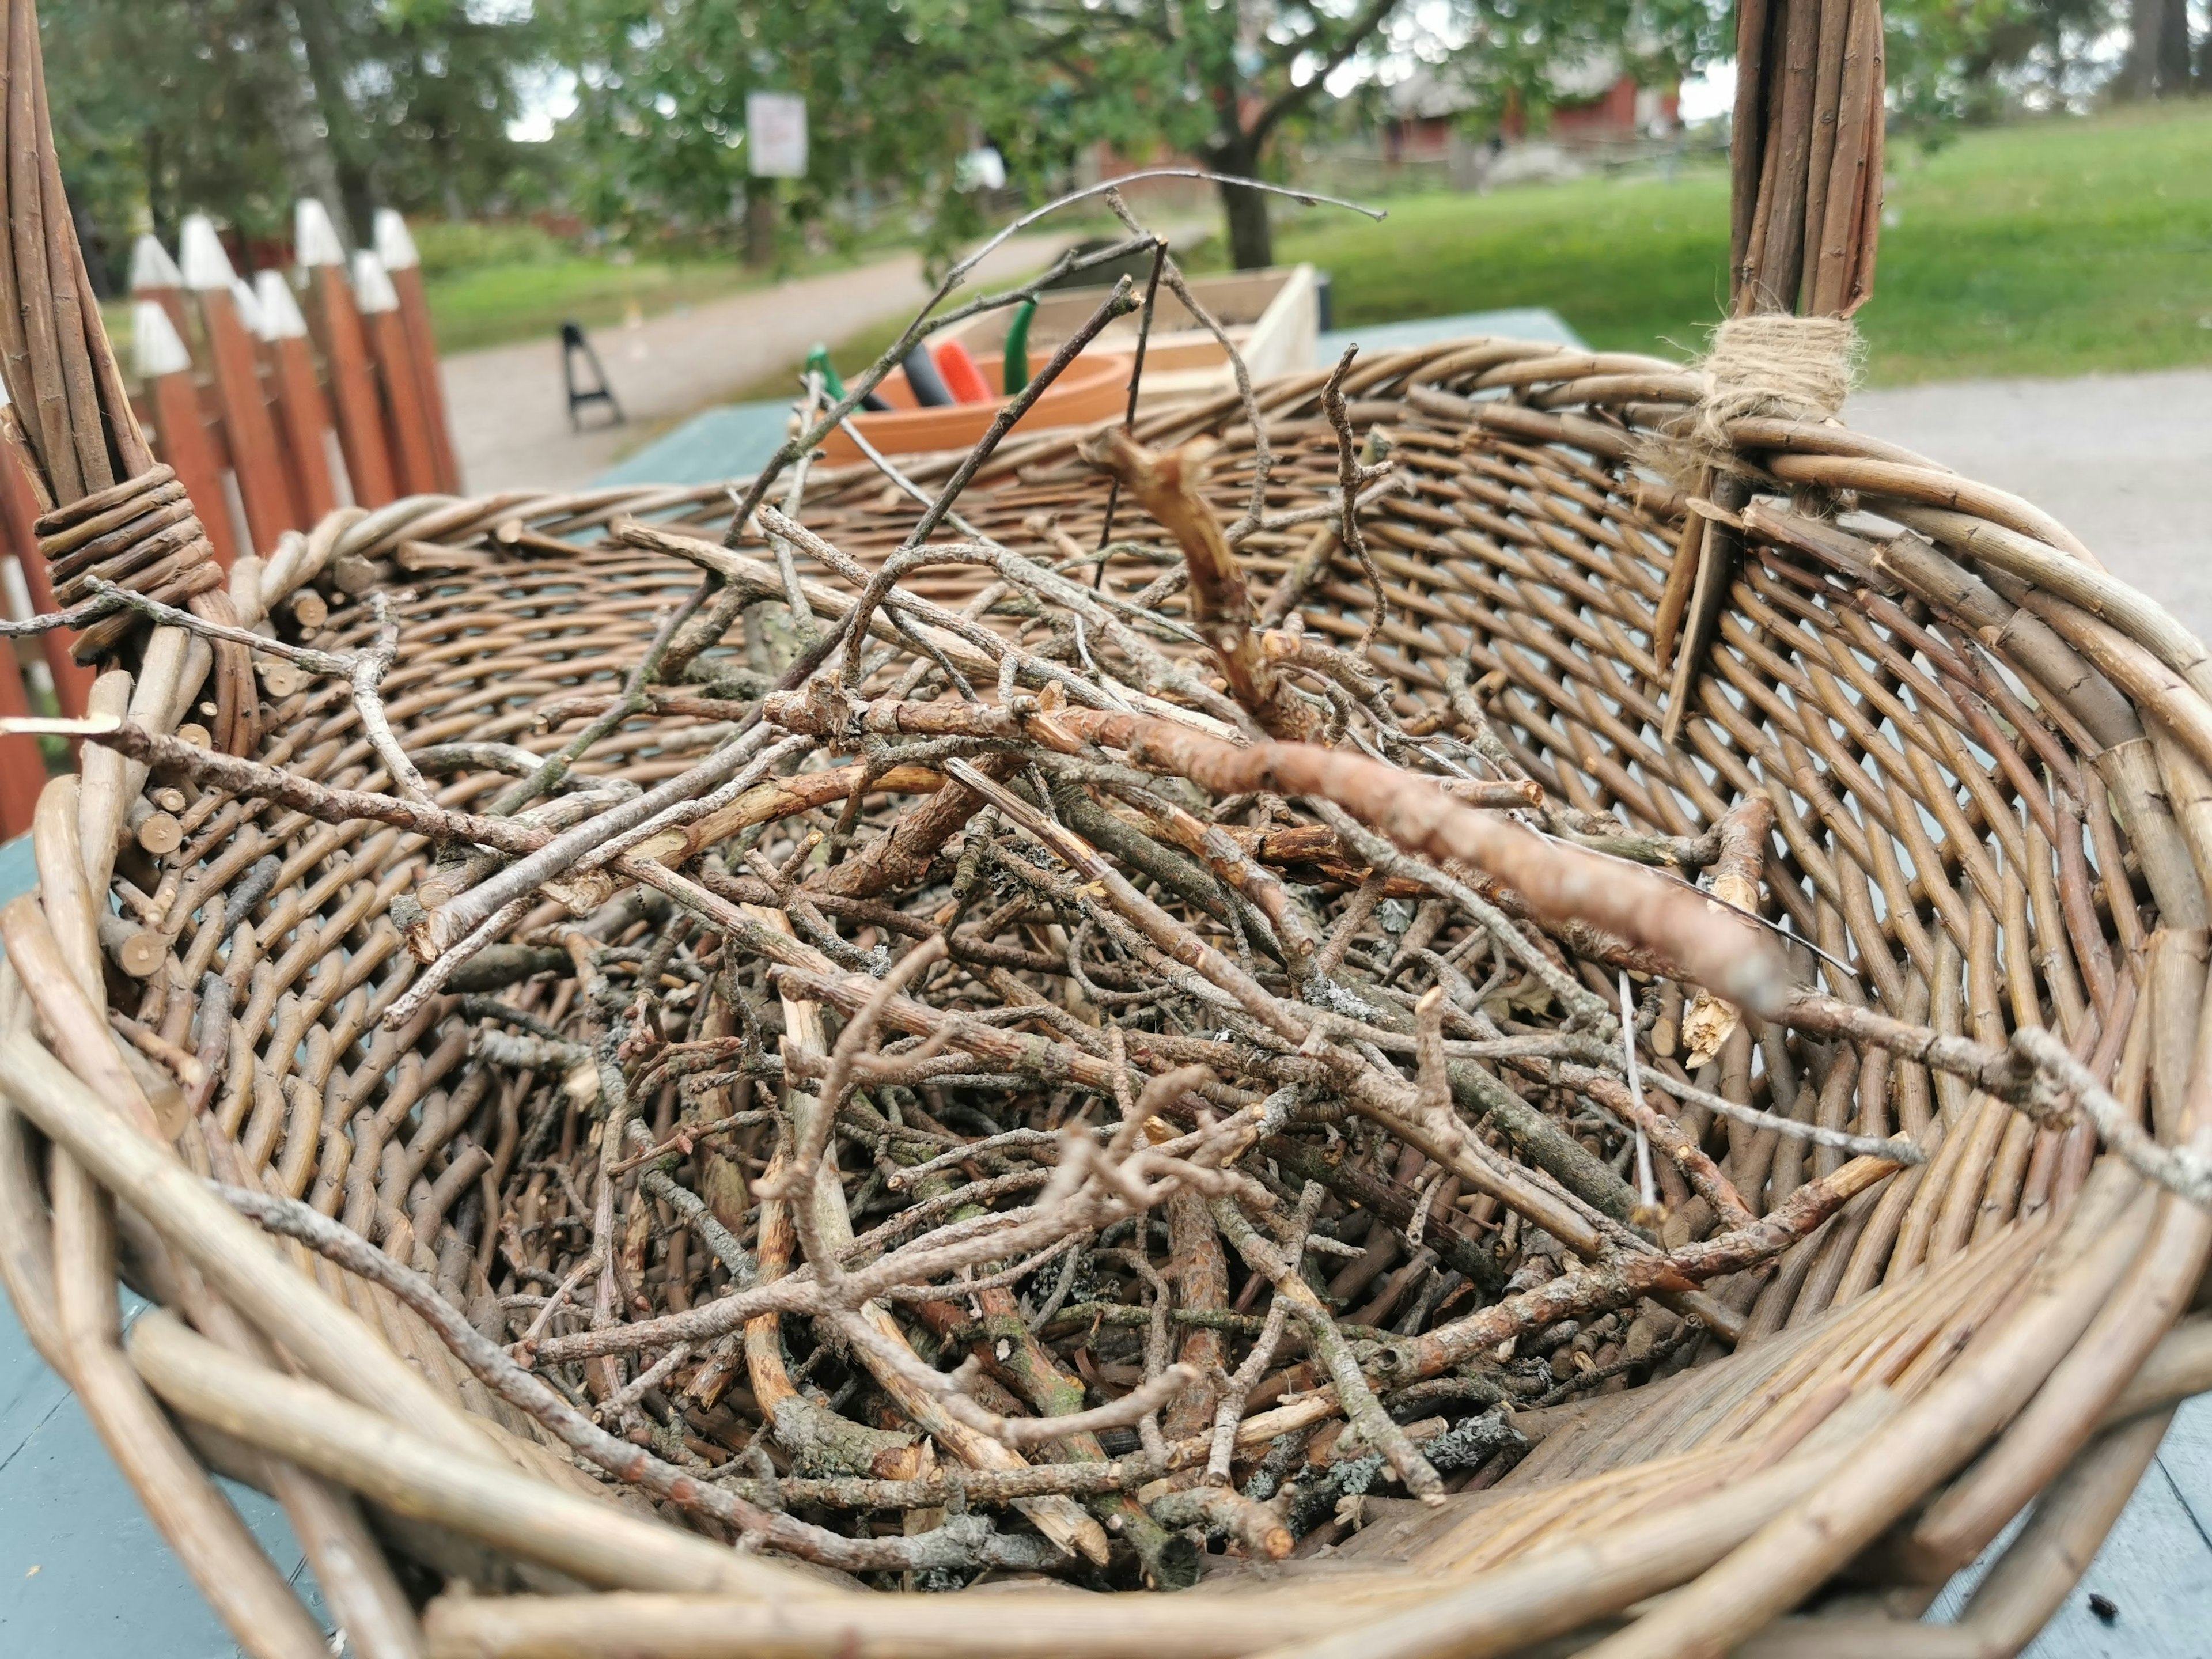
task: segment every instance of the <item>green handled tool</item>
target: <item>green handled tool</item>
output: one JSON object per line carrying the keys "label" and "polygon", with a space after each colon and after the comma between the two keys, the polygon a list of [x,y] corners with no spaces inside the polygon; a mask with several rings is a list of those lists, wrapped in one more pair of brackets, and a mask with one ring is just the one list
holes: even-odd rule
{"label": "green handled tool", "polygon": [[825,396],[832,402],[842,401],[847,394],[845,386],[833,364],[826,344],[817,343],[810,350],[805,361],[805,373],[819,374]]}
{"label": "green handled tool", "polygon": [[[847,395],[847,390],[830,358],[827,346],[818,343],[810,349],[805,362],[805,373],[820,374],[824,398],[830,404],[842,402]],[[871,392],[862,401],[861,409],[872,412],[884,412],[890,407],[878,392]]]}
{"label": "green handled tool", "polygon": [[1036,300],[1025,300],[1018,307],[1010,324],[1004,343],[1002,372],[1002,394],[1011,396],[1024,389],[1029,381],[1028,339],[1030,324],[1038,307]]}

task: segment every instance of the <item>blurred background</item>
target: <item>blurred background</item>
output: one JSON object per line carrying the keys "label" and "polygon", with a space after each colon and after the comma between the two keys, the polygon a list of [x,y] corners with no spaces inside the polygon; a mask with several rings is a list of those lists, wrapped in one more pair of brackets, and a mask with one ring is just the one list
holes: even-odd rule
{"label": "blurred background", "polygon": [[[933,263],[1021,209],[1103,176],[1177,161],[1291,183],[1388,206],[1386,225],[1184,181],[1138,186],[1133,204],[1176,228],[1179,252],[1194,269],[1309,262],[1332,276],[1334,324],[1541,304],[1601,349],[1694,349],[1723,296],[1732,11],[1705,0],[51,0],[40,8],[64,172],[91,264],[119,299],[141,232],[174,247],[185,215],[210,215],[242,271],[286,262],[299,198],[326,202],[342,237],[366,245],[380,206],[409,219],[444,351],[547,337],[562,319],[620,326],[771,281],[804,279],[909,250]],[[1864,314],[1874,383],[2165,368],[2212,359],[2212,20],[2203,0],[1895,0],[1887,8],[1891,173],[1878,300]],[[765,93],[802,105],[797,176],[759,177],[747,144],[748,100]]]}

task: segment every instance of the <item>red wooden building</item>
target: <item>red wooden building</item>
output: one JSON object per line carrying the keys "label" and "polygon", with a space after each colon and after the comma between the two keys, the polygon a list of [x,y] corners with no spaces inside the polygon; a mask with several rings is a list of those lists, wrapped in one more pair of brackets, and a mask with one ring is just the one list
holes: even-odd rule
{"label": "red wooden building", "polygon": [[[1559,96],[1550,108],[1545,136],[1568,147],[1607,145],[1650,137],[1680,125],[1678,84],[1644,85],[1611,57],[1599,57],[1554,77]],[[1455,132],[1463,143],[1470,136],[1466,118],[1482,103],[1475,89],[1425,67],[1389,89],[1389,119],[1384,131],[1385,148],[1393,159],[1408,161],[1441,160],[1450,155]],[[1496,125],[1496,135],[1510,143],[1528,137],[1529,125],[1525,111],[1516,99]]]}

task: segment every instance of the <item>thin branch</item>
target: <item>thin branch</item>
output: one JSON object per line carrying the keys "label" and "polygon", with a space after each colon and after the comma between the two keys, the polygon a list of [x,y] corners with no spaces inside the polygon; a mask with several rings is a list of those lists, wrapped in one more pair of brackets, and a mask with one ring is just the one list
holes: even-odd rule
{"label": "thin branch", "polygon": [[932,1566],[1039,1565],[1054,1558],[979,1523],[950,1521],[935,1533],[911,1538],[853,1539],[757,1507],[723,1486],[708,1483],[601,1429],[482,1334],[421,1275],[393,1261],[349,1230],[295,1200],[218,1184],[213,1190],[235,1210],[272,1233],[297,1239],[337,1265],[394,1294],[421,1318],[484,1385],[544,1425],[570,1449],[616,1478],[731,1526],[752,1545],[853,1571],[908,1571]]}
{"label": "thin branch", "polygon": [[1337,438],[1340,509],[1338,533],[1343,546],[1354,556],[1369,581],[1374,598],[1374,609],[1352,654],[1363,659],[1392,613],[1382,573],[1368,547],[1358,521],[1359,491],[1370,479],[1364,475],[1358,443],[1352,431],[1342,387],[1359,348],[1348,344],[1324,386],[1322,394],[1323,412]]}

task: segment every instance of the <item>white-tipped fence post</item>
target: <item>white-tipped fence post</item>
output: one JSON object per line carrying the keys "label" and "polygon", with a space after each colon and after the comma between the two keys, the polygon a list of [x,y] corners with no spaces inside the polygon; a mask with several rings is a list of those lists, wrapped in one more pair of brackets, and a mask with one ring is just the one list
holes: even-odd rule
{"label": "white-tipped fence post", "polygon": [[284,274],[264,270],[255,280],[260,337],[271,368],[278,421],[292,466],[296,492],[311,520],[319,520],[338,505],[326,441],[331,425],[328,403],[317,380],[305,320]]}
{"label": "white-tipped fence post", "polygon": [[368,335],[371,353],[384,387],[392,445],[400,489],[407,495],[436,493],[439,484],[425,412],[396,290],[380,258],[370,250],[357,251],[353,260],[354,291]]}
{"label": "white-tipped fence post", "polygon": [[404,217],[396,209],[378,209],[375,217],[375,249],[396,291],[416,374],[420,401],[428,422],[428,431],[441,492],[460,494],[463,482],[454,447],[419,254]]}
{"label": "white-tipped fence post", "polygon": [[222,477],[223,462],[216,441],[209,430],[189,351],[165,307],[157,301],[142,298],[133,308],[134,371],[143,387],[156,453],[174,471],[199,511],[202,523],[219,561],[228,567],[235,556],[239,543],[230,520]]}
{"label": "white-tipped fence post", "polygon": [[134,242],[130,272],[130,289],[134,300],[155,301],[165,310],[179,337],[189,331],[183,278],[175,261],[155,235],[143,233]]}
{"label": "white-tipped fence post", "polygon": [[346,278],[346,253],[322,204],[310,198],[298,203],[295,211],[295,260],[310,276],[308,319],[325,358],[340,441],[355,504],[372,508],[387,504],[398,495],[380,405],[361,316]]}
{"label": "white-tipped fence post", "polygon": [[301,527],[303,515],[295,505],[262,385],[254,343],[237,299],[240,285],[211,221],[195,214],[185,221],[180,239],[181,266],[185,285],[197,295],[206,334],[226,439],[252,541],[258,552],[272,552],[285,530]]}

